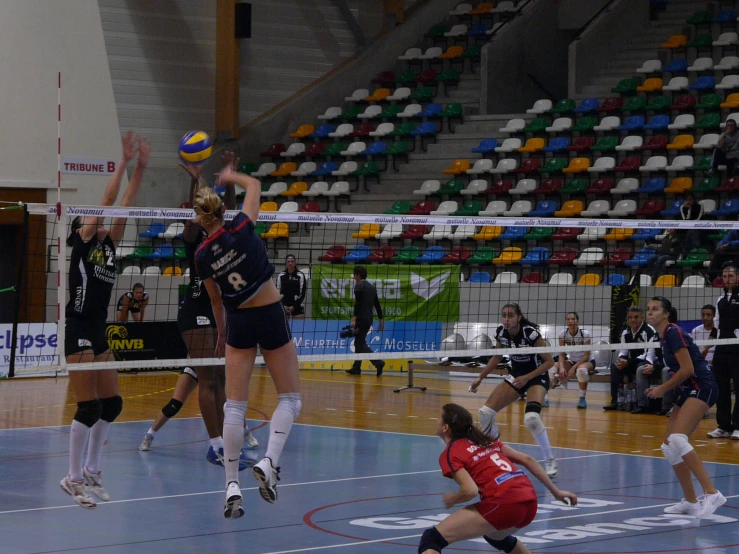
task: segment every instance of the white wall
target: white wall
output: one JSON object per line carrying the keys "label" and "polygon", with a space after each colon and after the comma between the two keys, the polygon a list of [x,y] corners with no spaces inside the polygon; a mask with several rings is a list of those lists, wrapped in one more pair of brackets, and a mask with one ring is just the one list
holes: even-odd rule
{"label": "white wall", "polygon": [[[0,5],[0,53],[2,72],[0,83],[0,125],[6,138],[0,151],[0,186],[43,187],[45,183],[53,183],[47,199],[56,202],[57,152],[57,71],[62,72],[62,151],[65,155],[120,159],[120,132],[97,4],[96,0],[59,0],[52,2],[1,0]],[[62,201],[98,204],[108,178],[71,175],[63,175],[63,185],[69,189],[63,194]]]}

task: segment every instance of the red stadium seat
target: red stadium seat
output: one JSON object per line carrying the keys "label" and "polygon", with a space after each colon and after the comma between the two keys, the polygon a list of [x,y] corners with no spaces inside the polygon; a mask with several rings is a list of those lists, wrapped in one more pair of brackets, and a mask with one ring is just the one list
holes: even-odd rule
{"label": "red stadium seat", "polygon": [[412,240],[417,239],[422,239],[430,230],[428,226],[422,225],[410,225],[408,229],[403,233],[401,234],[399,238],[404,239],[408,239]]}
{"label": "red stadium seat", "polygon": [[593,182],[590,186],[585,192],[587,194],[601,195],[605,195],[609,194],[614,185],[612,180],[606,178],[604,179],[599,179]]}
{"label": "red stadium seat", "polygon": [[326,262],[341,262],[344,257],[347,254],[346,247],[342,245],[335,245],[330,247],[326,253],[318,258],[319,261]]}
{"label": "red stadium seat", "polygon": [[642,207],[635,211],[634,214],[635,216],[646,217],[650,217],[659,215],[661,211],[665,210],[665,204],[663,200],[654,199],[650,199],[645,202]]}
{"label": "red stadium seat", "polygon": [[739,178],[733,177],[726,180],[723,185],[715,189],[714,192],[721,193],[735,193],[739,192]]}
{"label": "red stadium seat", "polygon": [[347,136],[354,137],[365,137],[369,136],[369,133],[373,132],[375,129],[374,125],[367,123],[363,123],[356,126],[354,131]]}
{"label": "red stadium seat", "polygon": [[319,142],[315,142],[317,143],[312,143],[308,146],[306,148],[302,155],[306,157],[316,157],[321,155],[325,151],[327,147],[325,143]]}
{"label": "red stadium seat", "polygon": [[316,213],[320,212],[320,206],[318,202],[314,201],[309,201],[304,204],[299,210],[299,212],[306,213]]}
{"label": "red stadium seat", "polygon": [[560,227],[552,236],[552,240],[577,240],[577,238],[580,233],[580,229],[573,227]]}
{"label": "red stadium seat", "polygon": [[685,111],[692,110],[695,106],[697,102],[697,97],[693,95],[689,94],[685,94],[680,96],[675,99],[673,103],[670,107],[670,110],[674,110]]}
{"label": "red stadium seat", "polygon": [[544,277],[541,273],[535,272],[537,273],[529,273],[522,276],[521,283],[524,284],[540,284],[545,282]]}
{"label": "red stadium seat", "polygon": [[286,145],[282,143],[273,143],[268,149],[267,151],[260,153],[260,157],[275,157],[279,158],[281,153],[286,151],[287,149]]}
{"label": "red stadium seat", "polygon": [[601,261],[601,265],[608,266],[614,266],[623,265],[631,256],[630,250],[627,248],[617,248],[616,250],[607,254]]}
{"label": "red stadium seat", "polygon": [[573,143],[567,148],[568,151],[581,152],[586,151],[591,149],[594,144],[594,137],[586,136],[581,136],[574,139]]}
{"label": "red stadium seat", "polygon": [[665,150],[669,142],[669,137],[666,135],[654,135],[649,138],[647,142],[641,146],[642,150],[656,151],[657,150]]}
{"label": "red stadium seat", "polygon": [[366,260],[366,262],[371,263],[390,263],[391,259],[396,255],[396,252],[392,246],[388,245],[382,245],[378,250],[370,255]]}
{"label": "red stadium seat", "polygon": [[538,172],[542,165],[542,160],[539,158],[527,158],[522,161],[522,164],[512,172],[520,174],[525,174],[538,173]]}
{"label": "red stadium seat", "polygon": [[440,263],[445,264],[454,264],[458,265],[463,263],[472,256],[472,253],[468,247],[464,246],[457,246],[452,249],[452,251],[445,255],[440,261]]}
{"label": "red stadium seat", "polygon": [[541,185],[536,192],[537,194],[544,195],[558,194],[564,185],[562,179],[547,179],[542,181]]}
{"label": "red stadium seat", "polygon": [[429,215],[432,211],[436,210],[436,204],[432,201],[421,201],[416,204],[417,205],[408,211],[406,215]]}
{"label": "red stadium seat", "polygon": [[573,248],[567,247],[563,247],[555,251],[550,258],[545,262],[549,265],[571,265],[577,257],[577,251]]}
{"label": "red stadium seat", "polygon": [[484,194],[489,195],[507,195],[509,191],[513,188],[514,184],[511,180],[498,180],[493,183],[491,187],[484,191]]}
{"label": "red stadium seat", "polygon": [[622,160],[620,164],[614,168],[614,172],[638,172],[641,165],[641,156],[630,156]]}
{"label": "red stadium seat", "polygon": [[610,98],[606,98],[601,104],[597,111],[602,113],[603,112],[609,112],[620,111],[624,104],[624,99],[620,97],[612,97]]}

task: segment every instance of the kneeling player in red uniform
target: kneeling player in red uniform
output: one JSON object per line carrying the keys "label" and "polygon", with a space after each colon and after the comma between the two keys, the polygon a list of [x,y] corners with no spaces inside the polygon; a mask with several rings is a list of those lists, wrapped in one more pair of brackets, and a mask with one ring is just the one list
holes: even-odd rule
{"label": "kneeling player in red uniform", "polygon": [[426,530],[422,535],[418,550],[419,554],[437,554],[450,543],[482,536],[491,546],[506,553],[525,554],[531,551],[512,535],[533,521],[537,511],[537,494],[531,482],[523,471],[517,469],[514,462],[524,467],[546,486],[555,498],[573,505],[577,505],[577,496],[573,493],[558,489],[534,458],[510,448],[499,441],[498,437],[488,437],[474,425],[471,414],[461,406],[452,403],[444,405],[437,421],[437,434],[447,445],[439,460],[443,475],[456,481],[461,488],[458,492],[445,494],[443,498],[445,506],[449,507],[469,501],[478,496],[481,500],[456,512],[433,528]]}

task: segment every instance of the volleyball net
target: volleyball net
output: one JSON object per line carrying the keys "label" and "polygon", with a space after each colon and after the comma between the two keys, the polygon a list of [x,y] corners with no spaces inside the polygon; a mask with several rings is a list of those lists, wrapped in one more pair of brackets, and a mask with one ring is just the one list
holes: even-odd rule
{"label": "volleyball net", "polygon": [[[409,360],[483,361],[497,353],[494,339],[504,304],[516,302],[527,319],[538,324],[550,346],[531,352],[593,352],[599,367],[607,367],[615,352],[625,348],[619,343],[630,305],[645,307],[648,300],[657,295],[668,297],[679,312],[679,324],[689,331],[701,324],[701,307],[715,304],[721,293],[721,266],[739,256],[734,245],[716,249],[729,230],[739,229],[737,221],[660,221],[640,219],[546,219],[522,217],[481,217],[262,211],[256,225],[278,274],[284,269],[287,254],[294,255],[307,285],[302,303],[305,315],[288,318],[302,366],[324,367],[338,361],[380,359],[400,364]],[[16,248],[23,248],[22,267],[15,267],[18,305],[12,324],[4,323],[2,371],[12,367],[15,376],[54,375],[67,370],[101,368],[135,371],[221,364],[223,359],[208,358],[190,359],[177,327],[178,308],[190,279],[181,233],[193,210],[181,209],[68,206],[29,204],[20,213],[28,212],[25,243],[15,236]],[[102,216],[107,227],[114,216],[127,219],[125,234],[113,260],[90,260],[100,264],[114,264],[117,272],[105,332],[115,361],[69,366],[65,364],[64,340],[70,248],[64,243],[77,216]],[[354,311],[354,266],[366,267],[368,281],[375,286],[384,317],[382,331],[376,316],[365,340],[375,354],[356,354],[354,337],[348,327]],[[148,297],[140,322],[116,308],[124,296],[142,288]],[[590,344],[559,344],[569,312],[578,314],[578,328],[587,331]],[[713,344],[739,343],[739,339],[708,339]]]}

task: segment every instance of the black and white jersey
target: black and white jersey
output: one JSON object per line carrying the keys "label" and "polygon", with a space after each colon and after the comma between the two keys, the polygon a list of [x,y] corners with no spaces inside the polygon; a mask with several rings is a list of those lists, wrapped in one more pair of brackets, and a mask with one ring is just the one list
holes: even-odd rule
{"label": "black and white jersey", "polygon": [[129,313],[134,314],[139,313],[143,305],[148,301],[149,297],[148,293],[144,292],[142,296],[141,300],[136,300],[133,292],[128,291],[120,297],[117,303],[117,311],[121,312],[123,309],[125,299],[128,299],[128,304],[127,308]]}
{"label": "black and white jersey", "polygon": [[202,227],[195,225],[200,228],[196,238],[193,242],[186,240],[183,236],[184,248],[189,271],[189,282],[186,295],[191,300],[197,300],[202,297],[209,300],[207,290],[202,286],[202,282],[199,276],[197,266],[195,262],[195,255],[202,242],[207,238],[207,234]]}
{"label": "black and white jersey", "polygon": [[[568,328],[565,328],[560,332],[558,337],[560,341],[563,341],[565,346],[581,345],[590,344],[591,342],[591,334],[587,329],[579,328],[573,335]],[[580,351],[576,352],[571,352],[567,353],[567,358],[574,364],[578,363],[583,358],[584,352]]]}
{"label": "black and white jersey", "polygon": [[296,270],[292,273],[285,270],[278,275],[277,282],[277,287],[282,296],[282,303],[286,306],[302,306],[305,299],[307,288],[307,281],[303,272]]}
{"label": "black and white jersey", "polygon": [[[716,314],[714,318],[714,324],[718,331],[718,339],[726,339],[739,338],[739,293],[735,288],[732,292],[724,288],[724,294],[718,300],[716,304]],[[717,346],[716,349],[724,353],[739,353],[739,345],[727,345]]]}
{"label": "black and white jersey", "polygon": [[113,287],[116,280],[115,253],[115,246],[109,234],[100,242],[96,233],[88,242],[84,242],[79,233],[75,232],[72,238],[72,249],[68,277],[68,284],[70,299],[66,306],[65,313],[67,318],[76,318],[102,324],[106,321]]}
{"label": "black and white jersey", "polygon": [[[534,347],[541,336],[540,331],[535,327],[527,325],[520,326],[517,334],[513,338],[501,324],[496,330],[495,339],[499,343],[505,348],[513,348]],[[513,354],[508,354],[512,364],[511,375],[517,377],[527,374],[533,371],[543,363],[541,356],[537,354],[525,354],[521,355]]]}
{"label": "black and white jersey", "polygon": [[659,337],[655,329],[644,321],[635,333],[629,326],[621,332],[620,343],[630,344],[635,343],[655,343],[653,347],[644,350],[638,349],[624,349],[619,352],[619,357],[625,359],[636,362],[636,363],[645,361],[653,366],[658,360],[658,356],[656,350],[659,346]]}

